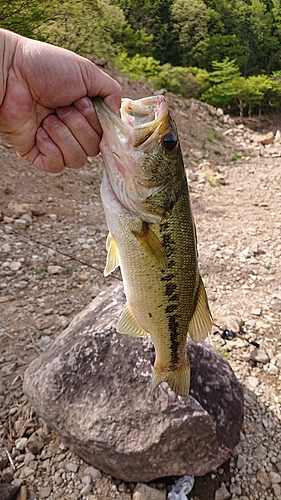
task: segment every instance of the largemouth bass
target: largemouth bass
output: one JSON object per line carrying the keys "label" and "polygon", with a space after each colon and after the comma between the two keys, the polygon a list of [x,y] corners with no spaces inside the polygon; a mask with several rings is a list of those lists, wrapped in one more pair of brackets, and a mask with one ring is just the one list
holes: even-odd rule
{"label": "largemouth bass", "polygon": [[190,382],[190,366],[186,351],[187,332],[195,343],[203,340],[211,329],[212,322],[205,289],[199,273],[197,253],[196,231],[191,210],[188,187],[175,123],[170,114],[166,100],[163,96],[154,96],[134,101],[124,98],[121,108],[121,118],[111,111],[101,99],[95,97],[93,101],[103,132],[100,148],[105,167],[101,190],[102,201],[109,230],[106,247],[108,252],[104,275],[109,274],[120,265],[127,302],[117,325],[117,332],[143,337],[150,335],[155,347],[156,356],[152,379],[152,392],[164,380],[177,395],[188,396]]}

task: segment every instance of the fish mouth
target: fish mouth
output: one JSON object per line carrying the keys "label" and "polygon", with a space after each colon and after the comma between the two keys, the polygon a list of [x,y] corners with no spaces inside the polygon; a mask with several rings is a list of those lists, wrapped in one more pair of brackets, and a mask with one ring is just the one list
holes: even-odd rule
{"label": "fish mouth", "polygon": [[169,114],[167,104],[163,96],[151,96],[136,101],[126,98],[122,100],[120,111],[120,117],[113,112],[104,102],[101,98],[97,97],[93,98],[92,101],[96,111],[103,130],[104,135],[111,140],[113,134],[117,136],[121,143],[136,148],[143,146],[141,149],[147,153],[153,146],[159,135],[163,129],[168,128],[168,118]]}
{"label": "fish mouth", "polygon": [[112,111],[100,97],[94,97],[92,101],[102,128],[103,134],[100,144],[100,149],[104,163],[106,175],[112,190],[122,209],[135,215],[148,222],[159,222],[162,217],[162,210],[155,206],[148,208],[146,201],[163,189],[164,182],[160,174],[156,173],[151,180],[147,181],[144,174],[144,168],[152,169],[149,159],[153,153],[154,148],[159,146],[162,136],[169,127],[171,118],[169,114],[167,102],[163,96],[151,96],[139,100],[123,99],[119,116]]}

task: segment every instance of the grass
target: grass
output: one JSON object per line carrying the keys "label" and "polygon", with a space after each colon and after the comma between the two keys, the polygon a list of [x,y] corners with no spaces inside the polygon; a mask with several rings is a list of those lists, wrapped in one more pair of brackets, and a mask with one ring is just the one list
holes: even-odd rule
{"label": "grass", "polygon": [[242,155],[236,154],[236,153],[231,157],[231,161],[237,161],[237,160],[242,158]]}
{"label": "grass", "polygon": [[34,269],[36,274],[40,275],[44,273],[45,272],[43,268],[39,267],[35,267]]}

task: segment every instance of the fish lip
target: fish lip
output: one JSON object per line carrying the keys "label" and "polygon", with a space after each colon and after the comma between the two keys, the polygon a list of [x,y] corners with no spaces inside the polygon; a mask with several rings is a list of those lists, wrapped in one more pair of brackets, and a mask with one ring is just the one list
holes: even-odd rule
{"label": "fish lip", "polygon": [[[163,133],[167,130],[170,118],[167,102],[163,96],[153,96],[135,101],[130,99],[123,99],[120,112],[121,117],[114,113],[104,102],[101,98],[95,97],[92,101],[101,124],[103,134],[100,144],[100,150],[102,154],[106,173],[111,187],[122,207],[135,216],[149,223],[157,223],[161,221],[163,216],[156,207],[145,205],[147,199],[163,189],[164,185],[159,182],[153,185],[147,185],[141,182],[138,175],[139,165],[145,157],[159,142]],[[131,105],[131,110],[127,109]]]}
{"label": "fish lip", "polygon": [[[127,142],[131,143],[133,147],[137,149],[145,146],[148,140],[154,135],[153,139],[157,136],[167,118],[169,113],[167,104],[163,96],[156,95],[140,99],[136,101],[126,98],[122,99],[120,111],[121,117],[111,110],[100,97],[93,97],[92,101],[103,130],[106,136],[105,127],[109,132],[113,128],[123,143]],[[144,108],[147,112],[142,112]]]}

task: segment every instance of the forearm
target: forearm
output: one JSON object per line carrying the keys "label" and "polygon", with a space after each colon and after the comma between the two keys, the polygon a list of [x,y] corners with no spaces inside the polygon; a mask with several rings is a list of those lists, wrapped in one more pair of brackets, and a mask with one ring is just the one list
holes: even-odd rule
{"label": "forearm", "polygon": [[17,44],[20,36],[12,32],[6,30],[0,29],[0,107],[4,99],[6,91],[7,80],[10,67],[11,67]]}

